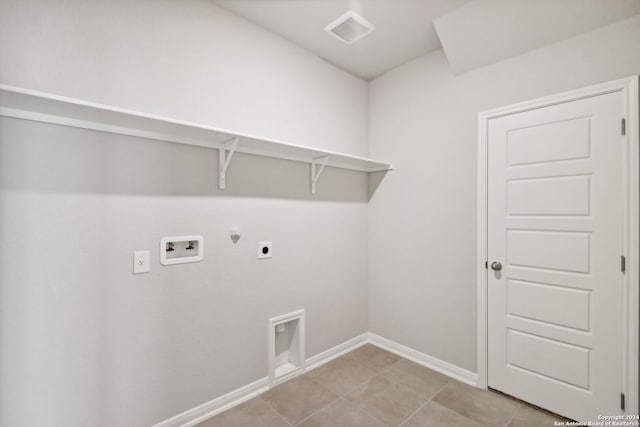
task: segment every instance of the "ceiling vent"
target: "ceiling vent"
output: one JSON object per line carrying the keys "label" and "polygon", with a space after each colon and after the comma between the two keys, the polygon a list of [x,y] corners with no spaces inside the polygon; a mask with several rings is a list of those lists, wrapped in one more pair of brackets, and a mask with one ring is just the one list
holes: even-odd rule
{"label": "ceiling vent", "polygon": [[325,27],[325,31],[332,35],[341,41],[347,44],[351,44],[363,38],[375,30],[375,26],[354,11],[349,11]]}

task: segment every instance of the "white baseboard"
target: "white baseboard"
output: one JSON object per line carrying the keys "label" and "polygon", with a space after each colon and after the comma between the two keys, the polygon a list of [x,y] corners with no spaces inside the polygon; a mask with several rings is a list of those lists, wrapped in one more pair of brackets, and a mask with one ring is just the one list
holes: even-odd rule
{"label": "white baseboard", "polygon": [[472,372],[460,367],[439,359],[375,334],[369,332],[368,337],[368,342],[374,345],[436,371],[460,381],[473,386],[477,386],[477,373]]}
{"label": "white baseboard", "polygon": [[171,418],[154,425],[153,427],[190,427],[228,409],[229,409],[258,395],[269,389],[269,378],[265,377],[247,385],[239,388],[203,404],[188,410]]}
{"label": "white baseboard", "polygon": [[[372,333],[365,333],[305,360],[305,369],[301,370],[298,374],[312,370],[365,344],[370,343],[393,353],[470,385],[477,386],[477,374],[452,364],[428,355],[388,339]],[[205,420],[261,394],[269,389],[269,378],[265,377],[217,398],[154,425],[153,427],[191,427]]]}
{"label": "white baseboard", "polygon": [[357,348],[367,343],[368,341],[368,333],[364,333],[332,348],[307,359],[306,362],[306,371],[312,370]]}
{"label": "white baseboard", "polygon": [[[226,394],[175,416],[171,418],[154,425],[153,427],[191,427],[205,420],[261,394],[269,389],[269,378],[265,377],[245,386],[239,388]],[[290,379],[302,373],[316,368],[336,358],[361,346],[368,342],[368,333],[365,333],[305,360],[305,369],[299,371],[294,375],[286,379]]]}

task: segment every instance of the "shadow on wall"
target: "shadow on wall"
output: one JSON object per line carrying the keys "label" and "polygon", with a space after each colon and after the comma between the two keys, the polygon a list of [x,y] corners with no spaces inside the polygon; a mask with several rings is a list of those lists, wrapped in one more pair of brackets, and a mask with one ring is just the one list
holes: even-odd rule
{"label": "shadow on wall", "polygon": [[368,181],[368,199],[370,200],[373,196],[382,182],[389,171],[380,171],[378,172],[373,172],[369,174]]}
{"label": "shadow on wall", "polygon": [[327,167],[318,181],[316,195],[310,195],[310,164],[239,153],[235,153],[227,173],[226,190],[218,189],[218,150],[120,135],[10,118],[0,117],[0,189],[20,191],[92,193],[158,196],[246,197],[317,200],[324,201],[367,202],[379,184],[383,173],[372,190],[367,174],[338,168]]}

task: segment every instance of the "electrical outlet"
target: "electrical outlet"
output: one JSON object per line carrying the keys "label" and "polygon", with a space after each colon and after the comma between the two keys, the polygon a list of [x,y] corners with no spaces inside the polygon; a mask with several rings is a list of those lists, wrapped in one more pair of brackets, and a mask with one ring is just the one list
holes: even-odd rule
{"label": "electrical outlet", "polygon": [[258,245],[258,259],[268,259],[272,258],[272,242],[268,241],[270,242],[259,242]]}
{"label": "electrical outlet", "polygon": [[146,250],[147,251],[134,251],[134,264],[133,273],[135,274],[148,273],[150,270],[150,251]]}

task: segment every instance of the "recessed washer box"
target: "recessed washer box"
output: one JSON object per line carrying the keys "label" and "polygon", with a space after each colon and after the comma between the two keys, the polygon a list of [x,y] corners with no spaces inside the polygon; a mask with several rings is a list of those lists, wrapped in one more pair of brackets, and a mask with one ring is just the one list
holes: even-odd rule
{"label": "recessed washer box", "polygon": [[184,236],[174,236],[162,238],[160,242],[160,263],[163,265],[172,265],[176,264],[198,262],[203,259],[204,251],[204,241],[202,236],[198,235],[188,235]]}
{"label": "recessed washer box", "polygon": [[305,370],[305,310],[303,309],[294,312],[269,319],[268,324],[268,328],[269,358],[268,362],[269,368],[269,378],[271,387],[288,380],[301,373]]}

